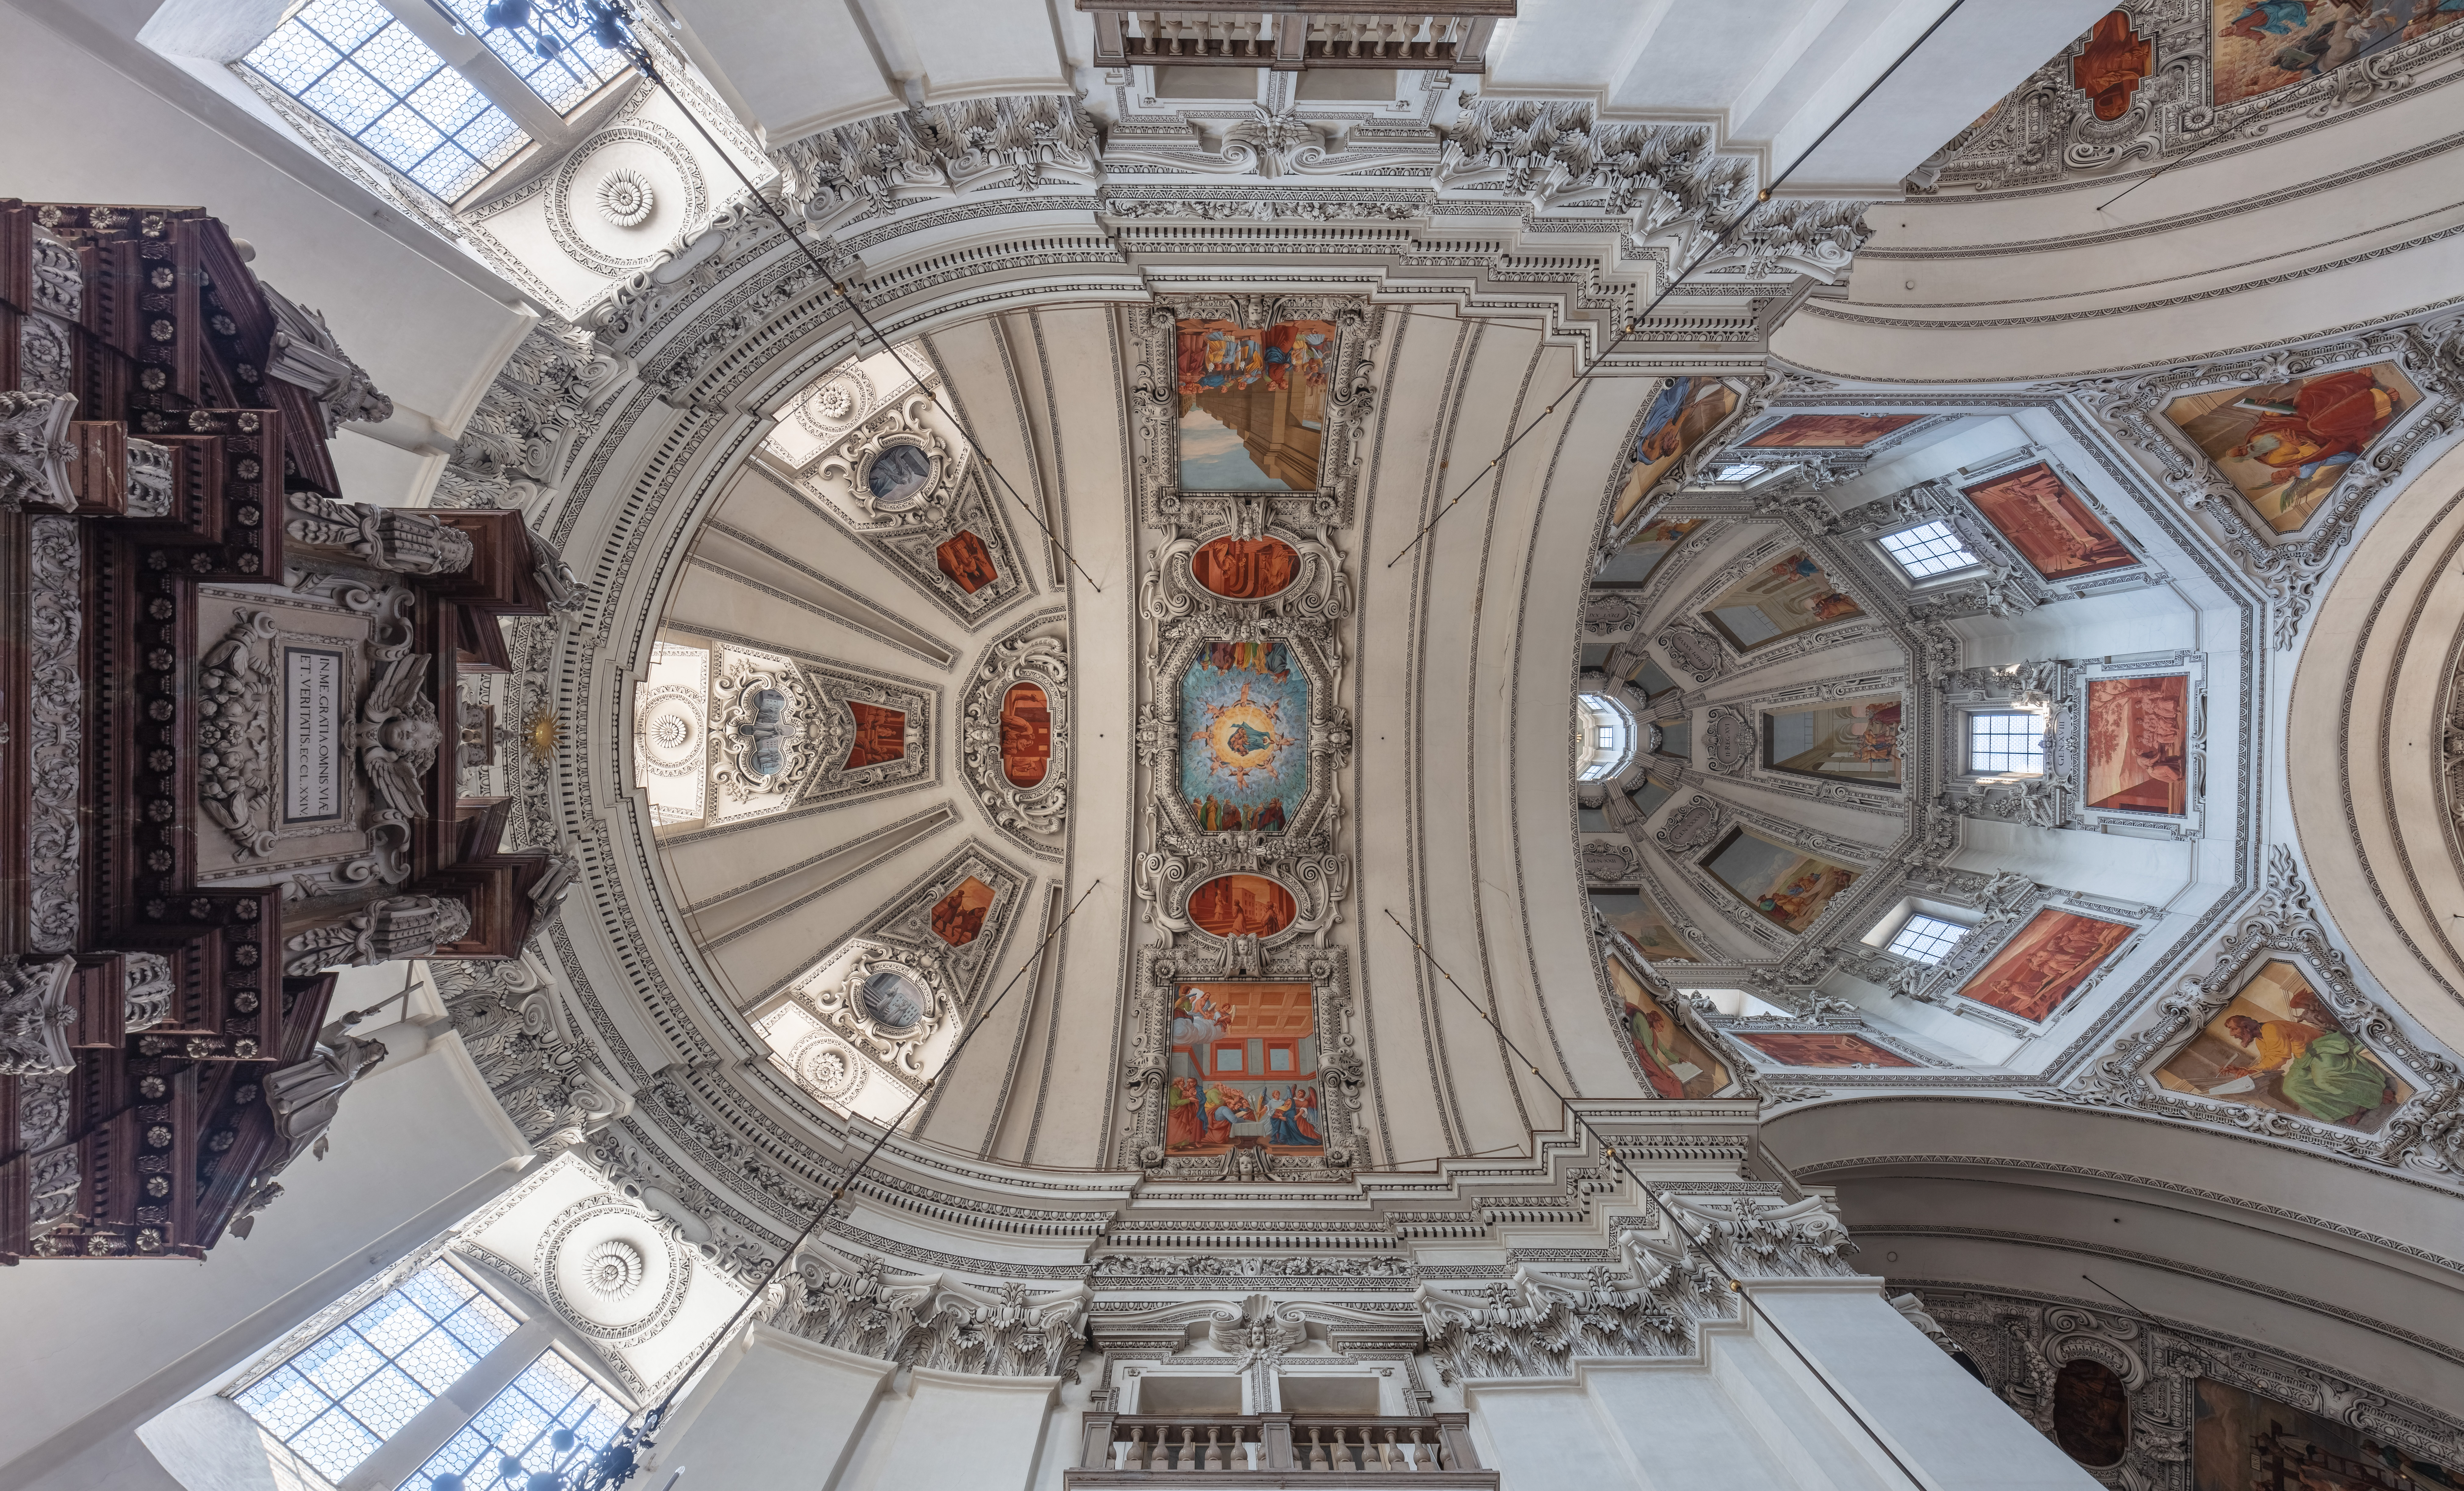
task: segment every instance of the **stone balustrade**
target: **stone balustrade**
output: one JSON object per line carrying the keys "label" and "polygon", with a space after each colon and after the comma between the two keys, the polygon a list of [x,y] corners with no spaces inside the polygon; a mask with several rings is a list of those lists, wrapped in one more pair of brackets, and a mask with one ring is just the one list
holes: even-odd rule
{"label": "stone balustrade", "polygon": [[1065,1473],[1065,1488],[1181,1483],[1185,1478],[1226,1488],[1282,1486],[1322,1475],[1375,1473],[1419,1475],[1428,1486],[1496,1488],[1498,1473],[1481,1468],[1463,1414],[1410,1416],[1269,1414],[1257,1415],[1086,1414],[1079,1464]]}

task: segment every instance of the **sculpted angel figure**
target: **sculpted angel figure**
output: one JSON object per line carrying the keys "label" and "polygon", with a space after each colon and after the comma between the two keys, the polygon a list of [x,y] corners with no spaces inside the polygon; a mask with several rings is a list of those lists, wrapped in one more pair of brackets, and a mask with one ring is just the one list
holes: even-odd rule
{"label": "sculpted angel figure", "polygon": [[429,814],[421,780],[433,766],[444,735],[433,706],[424,688],[431,656],[413,654],[391,661],[374,684],[363,708],[363,722],[357,731],[363,771],[386,809],[404,819],[426,819]]}

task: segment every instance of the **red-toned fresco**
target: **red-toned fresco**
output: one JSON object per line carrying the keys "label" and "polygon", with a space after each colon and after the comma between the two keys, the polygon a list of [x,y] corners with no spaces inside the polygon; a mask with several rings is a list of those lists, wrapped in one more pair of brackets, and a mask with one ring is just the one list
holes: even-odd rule
{"label": "red-toned fresco", "polygon": [[2090,32],[2083,51],[2072,63],[2072,80],[2091,100],[2094,116],[2104,122],[2122,119],[2138,88],[2153,70],[2153,43],[2133,33],[2129,15],[2118,9],[2099,20]]}
{"label": "red-toned fresco", "polygon": [[1737,1039],[1786,1065],[1804,1067],[1854,1067],[1866,1066],[1911,1067],[1917,1063],[1861,1036],[1841,1032],[1738,1032]]}
{"label": "red-toned fresco", "polygon": [[1291,892],[1273,878],[1258,875],[1238,874],[1215,877],[1197,888],[1188,901],[1188,917],[1203,931],[1222,938],[1243,934],[1272,935],[1290,924],[1297,915],[1297,903]]}
{"label": "red-toned fresco", "polygon": [[983,541],[971,531],[962,530],[938,545],[935,551],[937,566],[949,580],[970,594],[998,579],[998,571]]}
{"label": "red-toned fresco", "polygon": [[854,737],[843,769],[854,770],[902,758],[905,751],[906,716],[903,712],[852,701],[847,706],[853,715],[855,727]]}
{"label": "red-toned fresco", "polygon": [[1042,782],[1048,772],[1051,750],[1051,723],[1047,697],[1041,686],[1023,681],[1012,685],[1004,696],[1000,718],[1000,748],[1005,778],[1014,786],[1032,787]]}
{"label": "red-toned fresco", "polygon": [[1994,957],[1958,991],[1963,996],[2035,1022],[2047,1019],[2129,935],[2132,928],[2046,909],[2038,912]]}
{"label": "red-toned fresco", "polygon": [[993,888],[970,875],[935,905],[931,917],[932,931],[953,948],[965,946],[979,936],[995,897]]}
{"label": "red-toned fresco", "polygon": [[1288,543],[1269,536],[1246,540],[1222,536],[1201,546],[1192,557],[1192,575],[1198,584],[1213,593],[1232,600],[1259,600],[1273,596],[1287,587],[1297,574],[1299,555]]}
{"label": "red-toned fresco", "polygon": [[1789,417],[1745,443],[1749,448],[1860,448],[1917,422],[1923,415],[1862,416],[1831,414],[1811,414]]}

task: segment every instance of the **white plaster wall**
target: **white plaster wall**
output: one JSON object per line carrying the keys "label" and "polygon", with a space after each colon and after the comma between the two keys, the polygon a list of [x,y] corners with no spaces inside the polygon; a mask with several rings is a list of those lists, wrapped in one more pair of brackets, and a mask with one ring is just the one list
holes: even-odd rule
{"label": "white plaster wall", "polygon": [[225,1238],[203,1265],[181,1261],[99,1266],[68,1261],[28,1263],[0,1272],[0,1311],[11,1344],[0,1357],[0,1482],[5,1490],[156,1484],[132,1458],[136,1424],[240,1367],[312,1314],[439,1233],[515,1177],[509,1163],[529,1151],[492,1098],[458,1037],[447,1032],[416,1057],[387,1063],[351,1090],[332,1129],[327,1159],[302,1158],[281,1177],[286,1193],[258,1217],[252,1238]]}
{"label": "white plaster wall", "polygon": [[681,1426],[671,1431],[643,1474],[653,1484],[671,1473],[690,1473],[693,1484],[819,1491],[837,1483],[870,1418],[882,1384],[896,1370],[891,1363],[831,1348],[758,1324],[723,1355],[687,1403]]}
{"label": "white plaster wall", "polygon": [[860,1449],[860,1457],[832,1491],[900,1491],[919,1487],[966,1487],[976,1491],[1023,1491],[1031,1483],[1059,1379],[986,1377],[915,1368],[905,1372],[905,1390],[885,1400]]}

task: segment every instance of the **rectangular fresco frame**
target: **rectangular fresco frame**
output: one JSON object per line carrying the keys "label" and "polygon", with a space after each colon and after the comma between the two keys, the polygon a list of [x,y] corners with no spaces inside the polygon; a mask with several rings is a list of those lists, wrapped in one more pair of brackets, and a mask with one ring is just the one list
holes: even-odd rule
{"label": "rectangular fresco frame", "polygon": [[1111,1162],[1182,1180],[1231,1177],[1237,1154],[1175,1155],[1166,1150],[1172,1006],[1181,983],[1208,980],[1311,985],[1313,1031],[1318,1045],[1323,1147],[1316,1155],[1275,1155],[1272,1172],[1279,1179],[1300,1181],[1350,1179],[1360,1143],[1354,1111],[1358,1090],[1343,1074],[1358,1077],[1361,1063],[1356,1051],[1347,950],[1340,947],[1291,946],[1262,950],[1257,967],[1236,973],[1200,960],[1202,953],[1186,943],[1177,948],[1148,946],[1138,950],[1129,1066],[1130,1132],[1126,1149]]}
{"label": "rectangular fresco frame", "polygon": [[[2161,916],[2162,910],[2038,885],[2023,894],[2007,899],[1996,910],[2004,913],[1977,926],[1943,961],[1917,978],[1911,993],[2018,1036],[2042,1036],[2078,1006],[2132,954],[2146,927]],[[1959,993],[2044,910],[2054,910],[2127,927],[2128,932],[2086,976],[2037,1022]]]}
{"label": "rectangular fresco frame", "polygon": [[[2207,762],[2208,672],[2205,653],[2178,651],[2110,658],[2065,669],[2065,696],[2059,701],[2056,721],[2057,752],[2067,757],[2062,764],[2077,804],[2075,812],[2079,827],[2157,830],[2172,838],[2196,838],[2203,832]],[[2090,805],[2087,796],[2087,751],[2091,682],[2186,675],[2188,719],[2185,745],[2186,788],[2184,809],[2178,813],[2153,808]]]}
{"label": "rectangular fresco frame", "polygon": [[1654,1000],[1688,1038],[1720,1064],[1725,1080],[1703,1097],[1672,1100],[1658,1096],[1655,1086],[1626,1037],[1627,1007],[1618,993],[1611,967],[1614,963],[1650,994],[1653,976],[1617,938],[1594,938],[1595,954],[1598,957],[1603,1016],[1619,1035],[1618,1047],[1641,1089],[1661,1101],[1710,1101],[1734,1092],[1748,1065],[1713,1027],[1706,1024],[1684,998],[1662,999],[1654,994]]}
{"label": "rectangular fresco frame", "polygon": [[[1381,314],[1364,296],[1312,294],[1240,294],[1195,292],[1168,296],[1144,309],[1133,344],[1137,357],[1132,404],[1133,470],[1143,527],[1207,526],[1205,514],[1220,514],[1246,500],[1264,503],[1273,520],[1306,528],[1349,526],[1353,520],[1360,461],[1359,447],[1373,374],[1367,360]],[[1184,492],[1180,485],[1177,323],[1183,319],[1232,320],[1236,325],[1264,327],[1289,320],[1324,320],[1335,326],[1335,349],[1330,358],[1317,485],[1311,492]]]}

